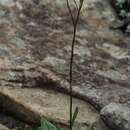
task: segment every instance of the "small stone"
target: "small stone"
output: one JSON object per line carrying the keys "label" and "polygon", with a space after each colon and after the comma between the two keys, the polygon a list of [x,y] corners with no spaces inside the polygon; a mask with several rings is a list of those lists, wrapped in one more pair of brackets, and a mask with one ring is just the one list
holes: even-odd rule
{"label": "small stone", "polygon": [[121,104],[114,103],[110,103],[110,104],[104,107],[101,111],[101,116],[103,119],[109,126],[110,127],[113,129],[118,130],[130,130],[130,109],[128,107],[124,106]]}

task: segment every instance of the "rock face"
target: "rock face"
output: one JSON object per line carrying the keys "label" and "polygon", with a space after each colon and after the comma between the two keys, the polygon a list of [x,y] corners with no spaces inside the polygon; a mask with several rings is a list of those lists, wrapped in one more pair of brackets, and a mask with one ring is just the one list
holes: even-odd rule
{"label": "rock face", "polygon": [[[52,98],[48,97],[48,101],[45,107],[41,103],[45,101],[41,96],[36,100],[35,96],[45,94],[46,99],[45,89],[49,89],[57,91],[59,93],[67,94],[69,85],[68,83],[69,79],[68,75],[69,73],[69,69],[72,34],[73,29],[67,9],[65,0],[41,0],[37,1],[27,0],[1,0],[0,3],[0,81],[1,99],[9,102],[4,107],[7,111],[14,112],[14,108],[18,108],[16,113],[20,113],[20,118],[31,120],[32,119],[25,118],[26,113],[33,115],[35,121],[38,120],[41,115],[47,117],[49,113],[44,111],[47,105],[50,110],[54,115],[50,117],[51,119],[61,123],[67,124],[67,117],[64,119],[62,114],[57,113],[51,111],[54,108]],[[76,104],[83,105],[83,108],[86,108],[85,112],[86,114],[84,118],[82,116],[82,121],[88,122],[87,116],[91,119],[89,123],[95,122],[97,115],[95,111],[89,112],[95,114],[90,118],[87,114],[91,109],[84,105],[85,101],[91,103],[96,109],[100,110],[111,102],[121,103],[127,105],[125,106],[130,107],[130,75],[130,55],[129,51],[130,47],[129,42],[130,42],[130,38],[117,30],[111,30],[110,27],[112,23],[116,18],[115,13],[107,1],[101,0],[85,0],[85,1],[77,31],[77,37],[75,46],[73,80],[73,93],[76,98],[81,98],[76,100]],[[54,93],[54,102],[58,103],[59,98]],[[55,106],[56,110],[63,109],[62,103],[60,106]],[[67,97],[61,94],[61,101],[65,101]],[[12,109],[6,106],[11,102],[15,106],[11,105]],[[74,4],[70,1],[74,12],[75,12]],[[35,99],[35,101],[32,107],[30,102]],[[30,111],[24,108],[29,108]],[[84,102],[80,104],[81,100]]]}
{"label": "rock face", "polygon": [[[10,111],[14,114],[19,118],[26,121],[27,122],[34,123],[34,124],[38,122],[42,117],[57,123],[59,124],[63,124],[64,126],[68,125],[69,113],[69,96],[59,93],[55,91],[49,90],[44,89],[44,90],[39,89],[23,88],[25,89],[15,88],[2,88],[0,91],[0,99],[2,107],[3,107],[4,111]],[[75,98],[73,99],[74,105],[73,103],[73,108],[79,107],[79,112],[76,123],[77,127],[82,126],[86,126],[86,128],[88,124],[93,124],[99,117],[99,116],[93,108],[85,102]],[[9,107],[10,109],[10,110],[8,109]]]}
{"label": "rock face", "polygon": [[102,117],[109,126],[114,129],[123,130],[129,130],[130,128],[130,109],[120,104],[112,103],[104,107],[101,111],[101,115]]}

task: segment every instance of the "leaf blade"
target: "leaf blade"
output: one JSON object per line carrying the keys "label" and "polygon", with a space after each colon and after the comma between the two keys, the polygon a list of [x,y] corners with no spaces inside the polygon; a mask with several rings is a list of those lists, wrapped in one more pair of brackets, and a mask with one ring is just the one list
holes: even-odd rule
{"label": "leaf blade", "polygon": [[92,127],[90,127],[85,130],[94,130],[94,128]]}
{"label": "leaf blade", "polygon": [[73,115],[71,123],[72,123],[72,127],[73,126],[76,119],[79,111],[78,107],[76,107]]}
{"label": "leaf blade", "polygon": [[54,125],[50,122],[46,120],[46,124],[48,128],[48,130],[57,130],[56,126]]}

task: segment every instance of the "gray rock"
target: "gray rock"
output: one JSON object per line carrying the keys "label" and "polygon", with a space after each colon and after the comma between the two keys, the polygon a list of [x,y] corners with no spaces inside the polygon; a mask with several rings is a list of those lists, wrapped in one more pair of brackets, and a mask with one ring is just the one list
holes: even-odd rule
{"label": "gray rock", "polygon": [[[55,91],[54,90],[50,90],[44,89],[44,90],[37,88],[20,88],[0,87],[0,102],[3,107],[4,111],[7,112],[13,113],[14,115],[23,120],[32,123],[36,123],[41,119],[39,118],[43,117],[54,122],[61,124],[64,126],[68,126],[69,112],[69,96]],[[83,101],[76,98],[73,98],[73,107],[74,109],[77,105],[79,109],[79,111],[78,116],[76,120],[76,127],[83,126],[87,126],[88,124],[92,124],[98,120],[99,114],[88,104]]]}
{"label": "gray rock", "polygon": [[10,130],[8,128],[1,124],[0,125],[0,130]]}
{"label": "gray rock", "polygon": [[104,120],[107,125],[109,125],[109,127],[110,127],[115,130],[115,129],[118,130],[130,130],[130,110],[129,108],[122,105],[120,104],[112,103],[104,107],[101,111],[101,116]]}
{"label": "gray rock", "polygon": [[130,59],[130,54],[129,56],[128,50],[125,49],[119,46],[114,45],[109,43],[104,43],[103,45],[99,47],[99,46],[97,47],[103,50],[109,54],[113,57],[119,60],[124,59],[128,59],[126,58]]}
{"label": "gray rock", "polygon": [[97,72],[97,74],[111,79],[115,81],[118,80],[126,80],[127,78],[127,76],[120,73],[120,72],[114,70],[110,70],[106,71],[108,70],[103,71],[97,70],[96,74]]}
{"label": "gray rock", "polygon": [[14,0],[0,0],[0,5],[8,7],[14,4]]}

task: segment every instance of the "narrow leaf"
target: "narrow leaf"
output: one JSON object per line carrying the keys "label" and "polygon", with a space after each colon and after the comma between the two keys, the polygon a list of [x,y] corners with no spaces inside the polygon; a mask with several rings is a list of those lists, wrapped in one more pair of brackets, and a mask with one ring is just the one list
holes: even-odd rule
{"label": "narrow leaf", "polygon": [[72,127],[74,124],[75,120],[77,117],[79,111],[78,107],[76,107],[72,118]]}
{"label": "narrow leaf", "polygon": [[56,126],[54,125],[50,122],[46,120],[45,123],[48,129],[49,130],[57,130]]}
{"label": "narrow leaf", "polygon": [[41,130],[48,130],[48,129],[45,123],[45,119],[42,118],[41,121],[41,128],[40,126]]}
{"label": "narrow leaf", "polygon": [[43,130],[48,130],[48,128],[45,122],[47,121],[42,118],[41,121],[41,125],[40,129]]}
{"label": "narrow leaf", "polygon": [[42,119],[41,120],[41,127],[38,128],[38,130],[57,130],[56,126],[54,125],[50,122],[46,120]]}
{"label": "narrow leaf", "polygon": [[85,130],[94,130],[94,128],[92,127],[90,127]]}

